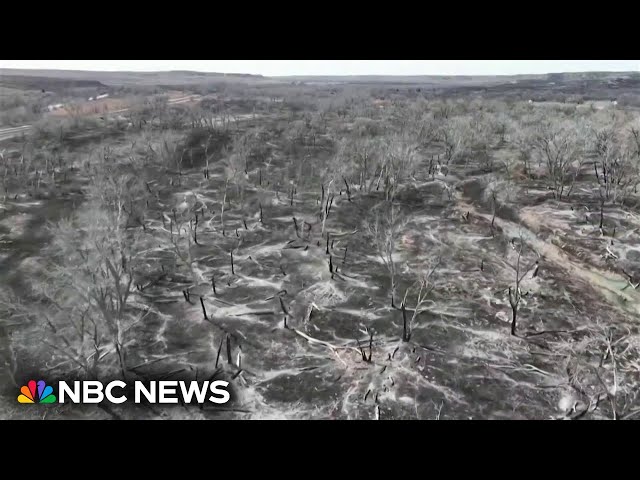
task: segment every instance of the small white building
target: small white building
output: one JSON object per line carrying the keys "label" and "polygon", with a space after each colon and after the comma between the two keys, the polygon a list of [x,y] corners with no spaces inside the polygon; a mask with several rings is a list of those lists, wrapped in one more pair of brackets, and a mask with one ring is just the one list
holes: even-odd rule
{"label": "small white building", "polygon": [[47,105],[47,110],[51,112],[52,111],[54,111],[62,108],[65,106],[62,104],[53,104],[48,106]]}
{"label": "small white building", "polygon": [[98,100],[109,97],[109,94],[103,94],[96,96],[95,99]]}

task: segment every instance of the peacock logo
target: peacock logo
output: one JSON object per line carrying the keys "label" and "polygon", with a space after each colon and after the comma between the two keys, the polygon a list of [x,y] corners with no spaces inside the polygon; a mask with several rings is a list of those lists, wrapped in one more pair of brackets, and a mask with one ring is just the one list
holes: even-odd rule
{"label": "peacock logo", "polygon": [[48,404],[56,402],[56,397],[53,393],[53,389],[51,386],[47,386],[43,380],[36,381],[30,380],[26,386],[22,386],[20,390],[21,394],[17,398],[18,402],[27,404],[32,403],[43,403]]}

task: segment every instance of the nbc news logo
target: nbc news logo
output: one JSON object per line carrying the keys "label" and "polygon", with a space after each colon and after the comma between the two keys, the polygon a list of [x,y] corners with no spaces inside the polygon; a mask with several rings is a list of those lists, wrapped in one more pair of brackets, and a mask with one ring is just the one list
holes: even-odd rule
{"label": "nbc news logo", "polygon": [[[109,382],[105,385],[99,381],[92,380],[74,381],[72,386],[63,380],[58,382],[59,399],[54,394],[54,390],[42,380],[30,380],[27,384],[21,387],[17,400],[21,404],[50,404],[55,403],[96,404],[105,401],[114,404],[122,404],[129,400],[124,391],[127,387],[126,382],[117,380]],[[219,404],[226,404],[230,399],[230,394],[228,390],[229,382],[223,381],[204,382],[188,381],[153,381],[145,383],[136,380],[133,385],[133,402],[138,404],[144,401],[154,404],[178,404],[181,398],[182,403],[188,404],[194,402],[200,404],[208,402]]]}

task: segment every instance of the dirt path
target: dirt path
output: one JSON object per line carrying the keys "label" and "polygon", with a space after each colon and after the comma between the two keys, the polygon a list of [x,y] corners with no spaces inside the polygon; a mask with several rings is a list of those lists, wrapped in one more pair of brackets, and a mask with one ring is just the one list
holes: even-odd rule
{"label": "dirt path", "polygon": [[0,129],[0,141],[9,139],[27,132],[31,129],[31,125],[25,125],[23,126],[7,128]]}
{"label": "dirt path", "polygon": [[[510,238],[521,236],[544,260],[552,262],[565,271],[571,276],[579,279],[590,285],[597,291],[604,296],[606,300],[626,313],[640,314],[640,293],[632,288],[622,289],[627,283],[626,278],[611,272],[606,272],[592,266],[585,266],[548,240],[539,238],[529,227],[526,222],[518,223],[503,219],[496,216],[495,223]],[[474,216],[483,218],[491,223],[492,216],[481,212],[457,191],[457,206],[463,212],[469,212]]]}

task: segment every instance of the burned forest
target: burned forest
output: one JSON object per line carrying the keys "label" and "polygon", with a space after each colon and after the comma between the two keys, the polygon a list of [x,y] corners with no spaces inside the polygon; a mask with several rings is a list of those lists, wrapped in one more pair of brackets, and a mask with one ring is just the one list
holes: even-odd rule
{"label": "burned forest", "polygon": [[[108,78],[98,81],[13,76],[7,69],[0,83],[0,418],[48,419],[632,419],[640,412],[640,289],[640,74],[583,75],[458,85],[454,79],[420,83],[299,81],[231,76],[191,85],[172,77],[147,86]],[[39,378],[117,380],[226,380],[233,397],[226,405],[50,405],[46,409],[26,408],[15,401],[21,385]]]}

